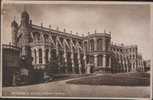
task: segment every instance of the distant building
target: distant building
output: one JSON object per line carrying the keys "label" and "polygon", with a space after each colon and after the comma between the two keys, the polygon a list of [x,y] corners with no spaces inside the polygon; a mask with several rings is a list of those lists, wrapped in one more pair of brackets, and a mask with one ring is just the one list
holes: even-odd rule
{"label": "distant building", "polygon": [[56,71],[59,73],[76,73],[83,74],[81,73],[102,72],[114,72],[112,73],[120,72],[143,71],[144,71],[144,65],[142,56],[138,53],[138,49],[137,45],[126,46],[122,44],[117,45],[111,42],[111,33],[106,33],[105,31],[102,33],[98,33],[96,32],[92,34],[88,33],[88,35],[86,36],[80,36],[76,33],[77,34],[72,34],[72,32],[68,33],[65,29],[61,31],[57,28],[56,30],[52,29],[50,25],[49,28],[44,27],[42,23],[40,26],[33,24],[28,13],[25,10],[21,15],[21,24],[20,22],[19,26],[15,20],[11,23],[12,31],[12,41],[13,45],[21,49],[20,52],[20,58],[25,60],[25,61],[30,64],[28,66],[32,65],[32,69],[39,75],[44,76],[47,71],[48,68],[51,68],[50,64],[54,62],[58,67]]}

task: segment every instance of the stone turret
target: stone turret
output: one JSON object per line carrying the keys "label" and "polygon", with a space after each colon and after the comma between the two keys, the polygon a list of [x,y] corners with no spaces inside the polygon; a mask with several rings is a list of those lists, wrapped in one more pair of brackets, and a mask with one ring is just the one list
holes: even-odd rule
{"label": "stone turret", "polygon": [[21,36],[19,40],[21,41],[19,41],[21,45],[20,44],[21,48],[23,46],[29,46],[30,38],[31,40],[30,33],[30,27],[31,29],[30,24],[31,26],[30,22],[33,22],[29,20],[30,18],[28,12],[24,10],[21,14],[21,22],[18,34],[20,34],[17,36],[22,35],[22,38]]}
{"label": "stone turret", "polygon": [[29,23],[29,13],[28,15],[27,11],[23,11],[21,15],[21,25],[25,27],[28,27]]}
{"label": "stone turret", "polygon": [[12,41],[13,45],[16,45],[17,38],[18,26],[17,22],[14,20],[13,20],[11,24],[12,37]]}
{"label": "stone turret", "polygon": [[30,24],[31,26],[30,22],[30,18],[28,12],[24,10],[21,14],[21,20],[20,27],[18,31],[18,37],[19,35],[18,40],[20,40],[16,42],[20,45],[18,45],[21,49],[21,54],[20,54],[22,58],[22,60],[26,60],[24,61],[31,63],[31,51],[30,46],[31,34],[30,36],[31,29]]}

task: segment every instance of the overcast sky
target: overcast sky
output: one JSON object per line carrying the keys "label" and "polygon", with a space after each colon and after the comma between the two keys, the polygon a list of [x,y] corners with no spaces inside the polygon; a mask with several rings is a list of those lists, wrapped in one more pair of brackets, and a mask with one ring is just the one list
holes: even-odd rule
{"label": "overcast sky", "polygon": [[[25,8],[29,14],[33,24],[41,25],[40,24],[40,23],[44,23],[42,24],[47,27],[51,25],[54,30],[58,25],[59,29],[63,31],[64,27],[68,33],[72,30],[75,34],[77,32],[82,34],[86,34],[87,32],[94,33],[95,29],[98,33],[102,33],[105,30],[112,33],[112,41],[115,42],[119,43],[123,43],[127,45],[137,44],[139,52],[142,53],[144,58],[146,59],[150,59],[152,55],[151,41],[150,26],[150,10],[149,5],[103,5],[89,4],[91,5],[83,4],[72,4],[35,4],[31,5],[27,4],[29,5],[25,5]],[[11,22],[14,18],[14,15],[18,23],[20,23],[20,17],[21,13],[24,9],[24,6],[20,4],[8,4],[3,7],[5,11],[4,12],[3,20],[2,39],[2,43],[7,43],[11,41],[11,31],[10,26]]]}

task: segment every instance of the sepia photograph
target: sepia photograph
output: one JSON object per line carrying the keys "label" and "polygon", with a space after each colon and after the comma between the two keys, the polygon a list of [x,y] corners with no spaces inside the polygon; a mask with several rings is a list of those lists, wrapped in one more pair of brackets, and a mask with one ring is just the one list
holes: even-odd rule
{"label": "sepia photograph", "polygon": [[151,20],[151,6],[148,4],[134,4],[122,3],[116,4],[106,3],[70,2],[61,3],[59,2],[39,3],[33,2],[29,3],[18,2],[20,3],[12,3],[4,2],[1,9],[2,17],[1,35],[2,61],[2,97],[33,97],[38,98],[42,97],[49,98],[122,98],[136,99],[141,98],[147,99],[151,98],[151,64],[153,47],[152,49],[152,35],[150,30]]}

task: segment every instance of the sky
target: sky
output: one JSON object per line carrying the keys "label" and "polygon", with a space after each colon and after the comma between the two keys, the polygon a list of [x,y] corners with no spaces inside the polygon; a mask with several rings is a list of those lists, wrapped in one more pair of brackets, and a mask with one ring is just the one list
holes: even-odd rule
{"label": "sky", "polygon": [[136,5],[132,4],[132,5],[128,4],[120,5],[89,4],[24,4],[26,5],[20,4],[7,4],[3,5],[3,12],[2,39],[2,43],[7,43],[11,42],[11,22],[14,18],[18,23],[20,23],[20,19],[21,13],[24,9],[24,7],[29,14],[33,24],[40,25],[43,23],[43,26],[48,27],[50,24],[54,30],[58,26],[59,28],[62,32],[65,27],[67,33],[71,31],[71,29],[74,34],[77,32],[80,34],[87,34],[88,32],[92,33],[96,30],[97,33],[103,33],[105,29],[106,32],[111,32],[112,37],[112,41],[118,43],[123,43],[126,45],[134,45],[134,44],[138,45],[138,51],[142,54],[145,59],[151,59],[152,55],[151,41],[150,22],[150,9],[149,5],[145,5],[139,4]]}

